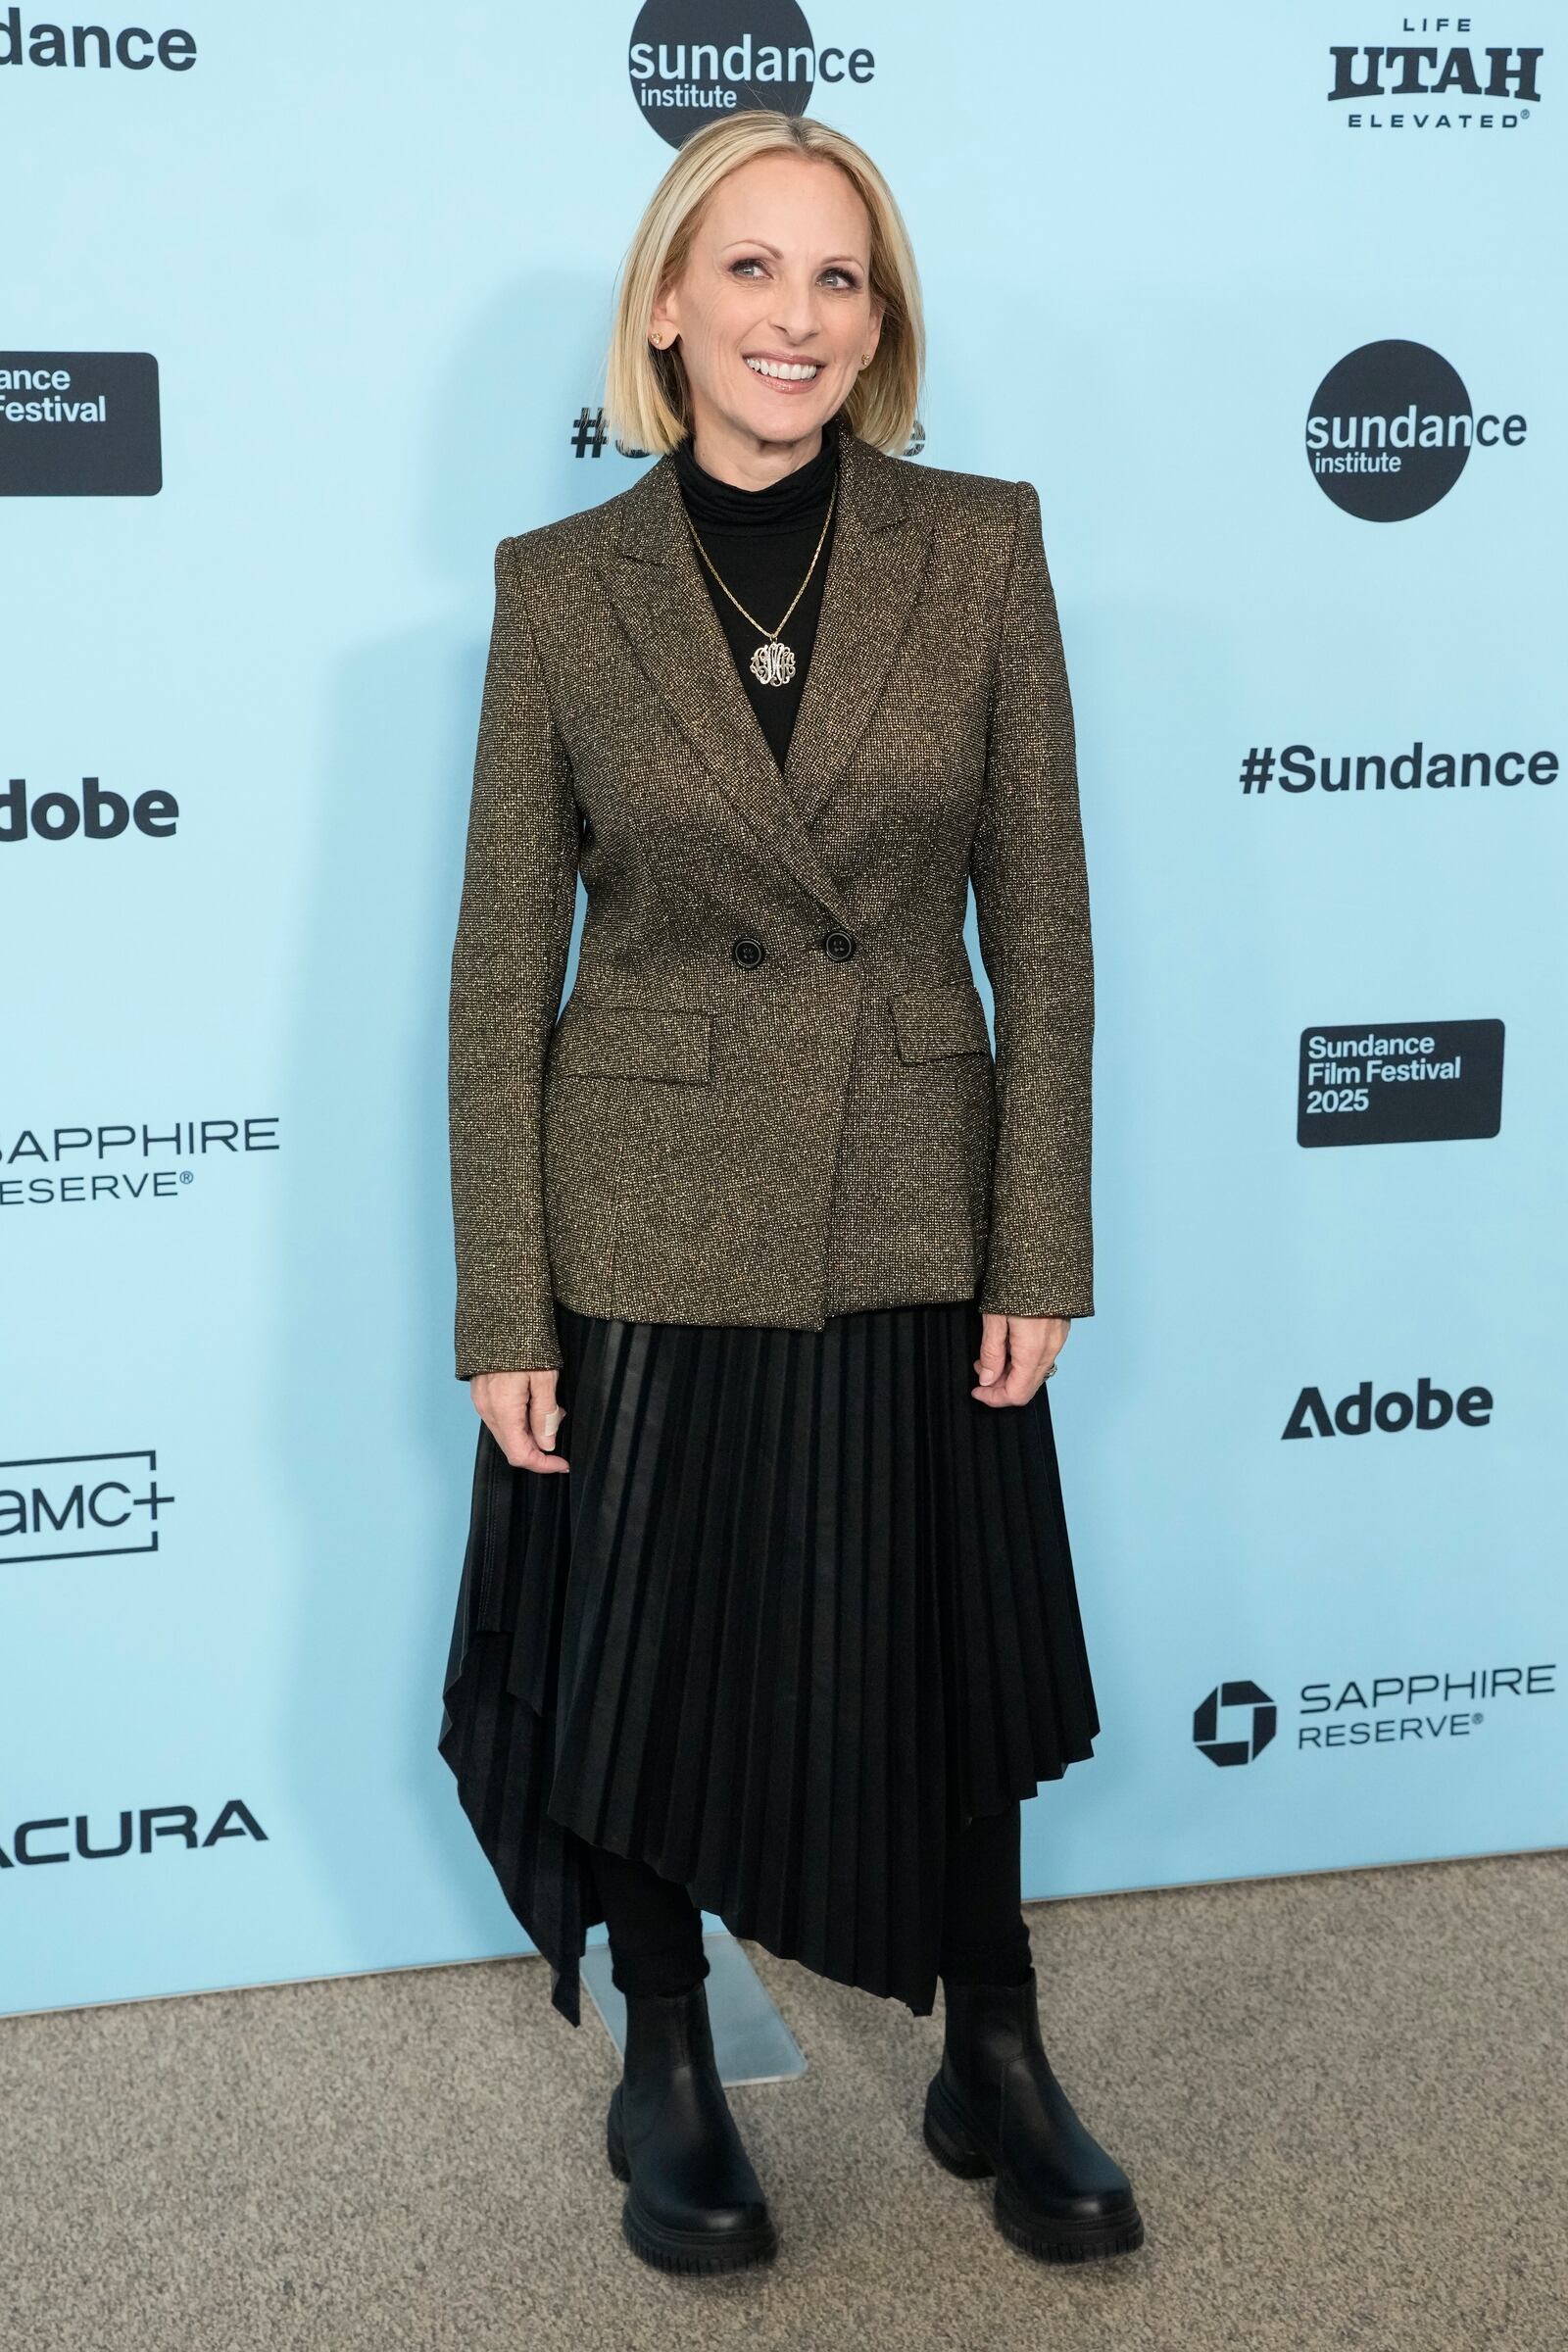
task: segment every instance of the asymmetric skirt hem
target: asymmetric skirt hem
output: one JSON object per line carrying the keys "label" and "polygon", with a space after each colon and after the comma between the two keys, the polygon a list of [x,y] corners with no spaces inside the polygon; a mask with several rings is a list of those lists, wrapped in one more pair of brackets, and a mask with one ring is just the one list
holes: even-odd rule
{"label": "asymmetric skirt hem", "polygon": [[850,1311],[823,1329],[646,1323],[585,1316],[558,1301],[564,1474],[515,1471],[481,1424],[438,1745],[511,1910],[551,1966],[553,2006],[580,2023],[579,1963],[599,1909],[587,1847],[645,1861],[734,1933],[833,1981],[902,2000],[918,2016],[935,2007],[946,1841],[973,1816],[999,1812],[1090,1756],[1100,1727],[1078,1607],[1045,1384],[1024,1407],[987,1406],[969,1396],[981,1325],[972,1299]]}

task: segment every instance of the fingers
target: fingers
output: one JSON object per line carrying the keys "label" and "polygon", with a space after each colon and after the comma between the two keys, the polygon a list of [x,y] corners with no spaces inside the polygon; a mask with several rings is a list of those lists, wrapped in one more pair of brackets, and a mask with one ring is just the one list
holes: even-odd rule
{"label": "fingers", "polygon": [[982,1341],[975,1364],[977,1383],[970,1395],[989,1405],[1018,1405],[1028,1402],[1043,1384],[1071,1328],[1067,1318],[1007,1316],[986,1312],[982,1316]]}
{"label": "fingers", "polygon": [[982,1338],[975,1365],[977,1380],[983,1389],[1002,1382],[1006,1361],[1008,1318],[1003,1314],[984,1312],[982,1316]]}
{"label": "fingers", "polygon": [[474,1405],[512,1467],[539,1472],[564,1472],[570,1467],[566,1458],[558,1450],[559,1433],[565,1416],[557,1398],[557,1368],[548,1368],[479,1375],[471,1384]]}

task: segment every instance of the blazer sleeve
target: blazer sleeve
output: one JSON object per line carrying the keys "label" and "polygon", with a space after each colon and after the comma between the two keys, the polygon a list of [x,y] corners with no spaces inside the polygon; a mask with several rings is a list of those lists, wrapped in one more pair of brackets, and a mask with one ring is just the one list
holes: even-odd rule
{"label": "blazer sleeve", "polygon": [[450,1159],[457,1271],[456,1376],[562,1365],[546,1242],[541,1137],[543,1064],[561,998],[575,909],[580,821],[566,750],[557,731],[518,576],[514,540],[503,540],[496,550],[494,618],[483,687],[459,918],[452,959],[449,1012]]}
{"label": "blazer sleeve", "polygon": [[1029,482],[1015,484],[1015,526],[992,685],[985,788],[970,859],[982,957],[994,997],[998,1117],[988,1247],[979,1303],[987,1311],[1030,1316],[1093,1314],[1091,1114],[1094,987],[1088,889],[1077,786],[1074,722],[1055,604],[1043,544],[1039,495]]}

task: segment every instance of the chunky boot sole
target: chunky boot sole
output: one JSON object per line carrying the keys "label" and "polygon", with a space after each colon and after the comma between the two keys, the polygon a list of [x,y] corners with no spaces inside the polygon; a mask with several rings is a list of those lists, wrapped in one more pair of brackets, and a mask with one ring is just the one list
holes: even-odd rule
{"label": "chunky boot sole", "polygon": [[[994,2199],[995,2222],[1003,2236],[1025,2253],[1044,2261],[1073,2263],[1134,2251],[1144,2243],[1144,2223],[1136,2207],[1096,2222],[1070,2219],[1054,2220],[1019,2202],[999,2178]],[[930,2152],[950,2173],[967,2180],[996,2176],[998,2168],[946,2092],[939,2076],[930,2083],[925,2104],[923,2133]]]}
{"label": "chunky boot sole", "polygon": [[[711,2232],[675,2230],[645,2217],[638,2205],[635,2188],[629,2186],[622,2214],[622,2231],[628,2245],[642,2260],[665,2272],[693,2275],[726,2271],[771,2261],[778,2248],[778,2231],[770,2217],[760,2226],[716,2236]],[[618,2100],[612,2099],[607,2125],[607,2153],[611,2169],[617,2179],[630,2184],[631,2176],[620,2128]]]}

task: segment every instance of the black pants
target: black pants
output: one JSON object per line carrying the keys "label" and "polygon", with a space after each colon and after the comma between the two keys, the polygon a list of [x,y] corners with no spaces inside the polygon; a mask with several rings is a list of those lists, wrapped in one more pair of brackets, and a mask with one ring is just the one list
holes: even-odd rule
{"label": "black pants", "polygon": [[[1030,1939],[1020,1909],[1020,1807],[1016,1802],[1003,1814],[976,1816],[949,1845],[946,1868],[943,1939],[938,1969],[945,1983],[1017,1983],[1031,1967]],[[646,1864],[595,1847],[588,1849],[611,1942],[612,1983],[624,1995],[685,1991],[710,1972],[702,1941],[702,1915],[683,1886],[662,1878]]]}

